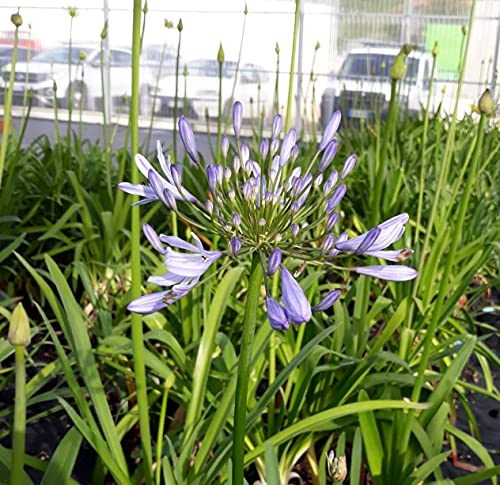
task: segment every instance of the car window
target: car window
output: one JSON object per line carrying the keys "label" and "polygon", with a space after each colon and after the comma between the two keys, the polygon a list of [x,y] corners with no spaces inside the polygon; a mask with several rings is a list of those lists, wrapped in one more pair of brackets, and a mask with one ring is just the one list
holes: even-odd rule
{"label": "car window", "polygon": [[[62,63],[64,64],[69,62],[69,47],[62,47],[47,50],[43,52],[37,54],[32,57],[32,61],[37,62],[58,63]],[[87,54],[87,56],[91,53],[93,49],[84,47],[73,46],[72,51],[72,63],[78,63],[80,59],[80,52],[83,51]]]}
{"label": "car window", "polygon": [[[187,64],[188,76],[209,77],[219,77],[219,65],[216,60],[204,59],[192,61]],[[229,78],[234,76],[236,69],[236,62],[230,61],[225,61],[223,64],[223,69],[222,74],[224,78]]]}
{"label": "car window", "polygon": [[[388,78],[391,67],[395,59],[394,55],[367,53],[361,53],[357,54],[349,54],[343,64],[340,72],[341,76],[348,77],[375,77]],[[407,66],[405,79],[415,80],[418,74],[418,70],[419,60],[410,56],[407,60]]]}
{"label": "car window", "polygon": [[131,53],[124,51],[120,51],[111,49],[111,66],[120,67],[131,67]]}

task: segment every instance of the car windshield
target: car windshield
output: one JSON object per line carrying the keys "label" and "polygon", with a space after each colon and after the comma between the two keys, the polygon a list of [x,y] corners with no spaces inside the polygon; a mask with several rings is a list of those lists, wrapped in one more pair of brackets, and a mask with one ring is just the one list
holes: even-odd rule
{"label": "car windshield", "polygon": [[[343,64],[340,73],[341,77],[370,77],[389,78],[389,71],[395,59],[395,55],[391,55],[367,53],[362,53],[358,54],[349,54]],[[410,56],[407,60],[407,66],[405,78],[407,80],[415,81],[417,77],[419,60]]]}
{"label": "car windshield", "polygon": [[[219,65],[217,61],[211,60],[197,60],[189,63],[187,65],[188,76],[209,77],[219,77]],[[222,73],[223,77],[228,78],[233,77],[235,73],[236,69],[236,63],[231,61],[225,61],[223,64],[223,69]]]}
{"label": "car windshield", "polygon": [[[61,47],[59,48],[50,49],[33,56],[32,61],[34,62],[61,63],[65,64],[69,62],[69,47]],[[93,49],[86,47],[73,46],[71,54],[72,63],[78,63],[80,59],[80,52],[83,51],[88,55]]]}

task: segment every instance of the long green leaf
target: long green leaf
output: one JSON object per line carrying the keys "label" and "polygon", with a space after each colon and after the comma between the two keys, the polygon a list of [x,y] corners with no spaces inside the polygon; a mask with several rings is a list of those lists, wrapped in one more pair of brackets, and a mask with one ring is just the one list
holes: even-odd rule
{"label": "long green leaf", "polygon": [[71,475],[80,447],[82,439],[82,436],[76,427],[70,429],[59,443],[49,462],[46,472],[44,474],[41,485],[66,484]]}
{"label": "long green leaf", "polygon": [[[376,484],[382,473],[383,464],[384,458],[384,449],[377,424],[375,416],[372,409],[359,413],[359,420],[365,453],[370,471],[370,472]],[[359,393],[358,399],[359,403],[368,402],[369,398],[368,394],[362,389]]]}

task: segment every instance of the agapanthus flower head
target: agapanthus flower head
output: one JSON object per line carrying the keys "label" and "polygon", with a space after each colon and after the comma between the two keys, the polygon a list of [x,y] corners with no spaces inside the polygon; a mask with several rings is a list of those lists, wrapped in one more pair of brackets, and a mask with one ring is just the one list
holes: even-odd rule
{"label": "agapanthus flower head", "polygon": [[[221,159],[201,162],[190,123],[182,116],[179,120],[179,130],[186,152],[195,164],[206,185],[205,195],[196,197],[183,185],[180,167],[171,163],[158,144],[159,171],[141,155],[136,156],[136,165],[147,181],[147,185],[119,184],[122,190],[143,198],[139,203],[159,201],[188,221],[194,231],[218,237],[220,251],[205,250],[200,238],[193,232],[194,245],[176,236],[157,235],[151,226],[144,224],[144,233],[152,247],[162,255],[167,272],[161,276],[150,277],[148,281],[167,288],[163,291],[143,296],[130,303],[129,310],[140,313],[152,313],[180,299],[194,287],[209,268],[221,258],[240,262],[252,255],[258,254],[264,270],[264,283],[266,290],[266,308],[271,326],[278,330],[286,330],[292,324],[298,325],[309,321],[313,313],[329,309],[342,296],[339,289],[332,289],[312,306],[298,279],[306,265],[322,265],[328,269],[340,269],[391,281],[404,281],[416,278],[417,272],[408,266],[396,264],[347,267],[339,264],[341,257],[350,254],[355,258],[367,256],[399,264],[412,254],[412,249],[387,249],[402,238],[409,215],[399,214],[355,237],[351,237],[341,228],[339,207],[347,192],[347,186],[343,182],[356,165],[356,158],[353,154],[339,168],[334,161],[339,142],[333,138],[340,125],[340,112],[335,112],[326,128],[317,152],[311,160],[301,160],[295,130],[291,129],[280,139],[283,123],[281,115],[274,116],[270,143],[266,138],[251,148],[241,136],[243,106],[237,101],[232,110],[235,137],[233,159],[228,158],[229,138],[221,137]],[[269,278],[278,278],[279,296],[270,293]],[[288,267],[300,267],[293,275]]]}

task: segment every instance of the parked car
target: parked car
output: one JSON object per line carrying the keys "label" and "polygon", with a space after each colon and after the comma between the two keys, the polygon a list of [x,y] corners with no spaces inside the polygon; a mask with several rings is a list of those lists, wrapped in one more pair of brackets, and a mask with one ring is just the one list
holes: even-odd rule
{"label": "parked car", "polygon": [[[0,69],[3,69],[3,67],[11,63],[13,50],[13,46],[5,45],[0,45]],[[17,51],[17,62],[27,62],[28,57],[33,58],[39,51],[38,49],[28,48],[29,47],[18,46]]]}
{"label": "parked car", "polygon": [[[351,50],[345,59],[337,76],[331,76],[322,97],[321,104],[321,119],[324,124],[328,122],[334,110],[341,109],[346,118],[369,118],[375,116],[378,112],[383,118],[387,113],[390,98],[391,86],[389,71],[400,49],[389,47],[367,47]],[[428,96],[432,61],[431,54],[418,50],[414,50],[409,54],[406,64],[406,74],[402,82],[400,92],[400,107],[406,109],[411,114],[418,114],[421,104],[425,104]]]}
{"label": "parked car", "polygon": [[[73,45],[71,51],[71,76],[69,72],[69,46],[63,46],[49,49],[34,56],[29,65],[21,62],[16,64],[15,82],[13,88],[15,95],[22,96],[27,88],[33,90],[34,101],[41,106],[53,106],[53,86],[55,81],[57,88],[55,95],[59,106],[68,108],[71,98],[74,108],[79,108],[81,102],[84,109],[95,109],[102,98],[102,88],[100,54],[100,47],[89,45]],[[131,64],[132,54],[130,49],[120,48],[111,48],[109,52],[110,58],[110,95],[114,101],[121,102],[122,96],[131,94]],[[150,93],[153,78],[151,69],[147,68],[141,71],[141,108],[143,112],[149,112],[151,105]],[[3,71],[2,77],[4,86],[8,83],[10,76],[10,63]],[[83,61],[80,56],[82,52],[86,53]]]}
{"label": "parked car", "polygon": [[[180,79],[179,85],[178,108],[182,111],[185,95],[187,104],[186,109],[190,117],[204,117],[207,109],[210,117],[216,117],[218,113],[219,89],[219,65],[216,60],[208,59],[197,59],[186,64],[187,76],[185,93],[183,79]],[[257,117],[264,105],[267,114],[270,114],[272,103],[272,87],[269,74],[260,66],[253,64],[243,64],[239,70],[237,82],[234,93],[234,99],[240,100],[245,106],[250,106],[250,98],[252,98],[255,109],[253,116]],[[172,112],[175,102],[175,74],[161,79],[158,88],[158,102],[161,112],[168,114]],[[224,113],[227,113],[231,106],[231,94],[233,89],[236,71],[236,62],[226,60],[223,64],[222,79],[222,102]],[[253,114],[248,111],[244,115],[248,117]]]}

